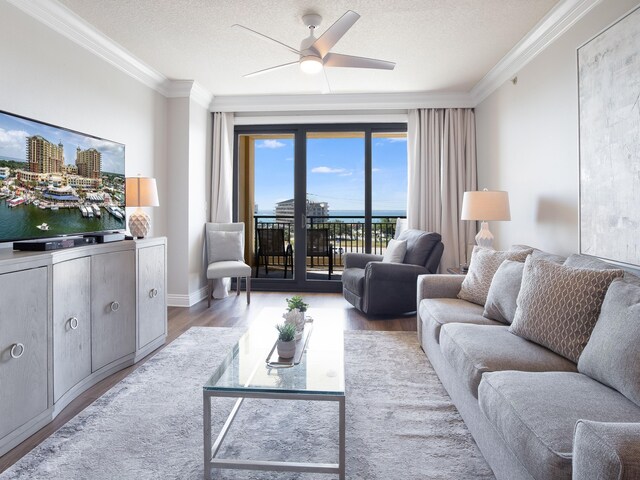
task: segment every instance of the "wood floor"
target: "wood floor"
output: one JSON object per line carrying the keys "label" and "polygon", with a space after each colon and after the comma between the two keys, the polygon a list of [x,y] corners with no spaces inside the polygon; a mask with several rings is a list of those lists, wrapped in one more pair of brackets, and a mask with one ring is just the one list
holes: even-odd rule
{"label": "wood floor", "polygon": [[[225,327],[249,326],[263,307],[285,307],[285,298],[290,297],[293,293],[252,292],[250,305],[246,304],[244,291],[239,297],[234,294],[225,299],[213,301],[211,308],[207,308],[207,302],[203,301],[189,308],[170,307],[168,313],[168,335],[165,347],[192,326]],[[0,458],[0,473],[16,462],[102,395],[159,351],[160,348],[135,365],[114,374],[87,390],[71,403],[49,424],[9,452]],[[354,308],[343,299],[341,294],[327,293],[304,293],[305,301],[315,308],[344,308],[346,312],[344,330],[369,330],[416,331],[416,315],[393,317],[368,318]]]}

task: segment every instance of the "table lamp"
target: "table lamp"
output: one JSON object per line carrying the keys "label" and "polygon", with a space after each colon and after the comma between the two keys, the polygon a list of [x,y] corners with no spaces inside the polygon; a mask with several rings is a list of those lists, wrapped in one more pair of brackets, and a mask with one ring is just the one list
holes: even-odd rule
{"label": "table lamp", "polygon": [[485,189],[482,191],[469,191],[464,193],[461,214],[461,220],[481,221],[481,228],[475,238],[477,245],[488,248],[493,248],[493,242],[494,236],[490,231],[487,221],[506,221],[511,220],[508,193],[504,191],[489,191]]}
{"label": "table lamp", "polygon": [[142,238],[148,235],[151,224],[150,216],[139,207],[152,207],[159,206],[158,196],[156,182],[156,178],[142,177],[138,176],[136,177],[130,177],[126,178],[126,207],[137,207],[136,211],[129,216],[129,228],[131,235],[138,238]]}

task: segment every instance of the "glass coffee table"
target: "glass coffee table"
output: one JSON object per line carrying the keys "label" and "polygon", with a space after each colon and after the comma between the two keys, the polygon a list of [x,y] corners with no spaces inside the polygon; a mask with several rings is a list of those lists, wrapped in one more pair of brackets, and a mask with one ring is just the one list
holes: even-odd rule
{"label": "glass coffee table", "polygon": [[[276,323],[282,323],[283,308],[264,308],[249,329],[234,346],[203,388],[204,470],[204,479],[211,479],[211,468],[282,471],[338,474],[340,479],[345,479],[345,387],[344,364],[343,323],[344,309],[311,309],[306,313],[314,320],[306,325],[304,338],[297,344],[300,351],[306,346],[296,365],[278,358],[276,353],[268,358],[277,338]],[[220,459],[217,455],[235,417],[245,398],[283,400],[331,401],[339,404],[339,463],[315,463],[230,459]],[[233,397],[238,398],[216,439],[212,441],[211,410],[211,397]]]}

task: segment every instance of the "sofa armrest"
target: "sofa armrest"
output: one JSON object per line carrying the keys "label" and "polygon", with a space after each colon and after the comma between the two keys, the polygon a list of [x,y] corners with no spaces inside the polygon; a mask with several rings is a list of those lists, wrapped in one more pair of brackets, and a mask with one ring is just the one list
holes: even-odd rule
{"label": "sofa armrest", "polygon": [[429,274],[419,276],[417,280],[417,305],[419,305],[421,300],[427,298],[456,298],[461,289],[461,285],[465,277],[462,275],[438,274]]}
{"label": "sofa armrest", "polygon": [[365,271],[365,277],[367,280],[384,281],[395,283],[409,282],[413,286],[418,276],[427,272],[426,268],[418,265],[397,263],[374,261],[370,261],[367,265]]}
{"label": "sofa armrest", "polygon": [[343,260],[344,262],[344,268],[365,268],[367,264],[372,261],[381,261],[383,257],[379,255],[360,253],[346,253]]}
{"label": "sofa armrest", "polygon": [[576,424],[574,434],[572,468],[572,480],[600,479],[605,478],[628,480],[640,478],[640,423],[609,423],[583,420],[579,420]]}

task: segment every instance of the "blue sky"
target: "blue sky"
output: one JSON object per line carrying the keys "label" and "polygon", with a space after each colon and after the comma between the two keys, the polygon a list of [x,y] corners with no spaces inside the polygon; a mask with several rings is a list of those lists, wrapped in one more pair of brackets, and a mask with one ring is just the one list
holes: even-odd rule
{"label": "blue sky", "polygon": [[[329,202],[330,212],[342,210],[364,210],[364,138],[348,138],[312,139],[307,140],[307,192],[310,200]],[[294,179],[294,139],[280,139],[256,140],[255,159],[255,200],[261,212],[272,212],[276,203],[293,197]],[[406,139],[374,137],[372,153],[373,171],[373,210],[406,210],[407,166]]]}
{"label": "blue sky", "polygon": [[75,164],[76,148],[79,147],[84,150],[90,148],[94,148],[102,153],[102,172],[124,174],[125,146],[111,141],[98,139],[90,137],[5,114],[0,112],[0,156],[13,158],[22,161],[26,161],[26,137],[34,135],[39,135],[51,142],[57,144],[61,141],[64,147],[65,164]]}

